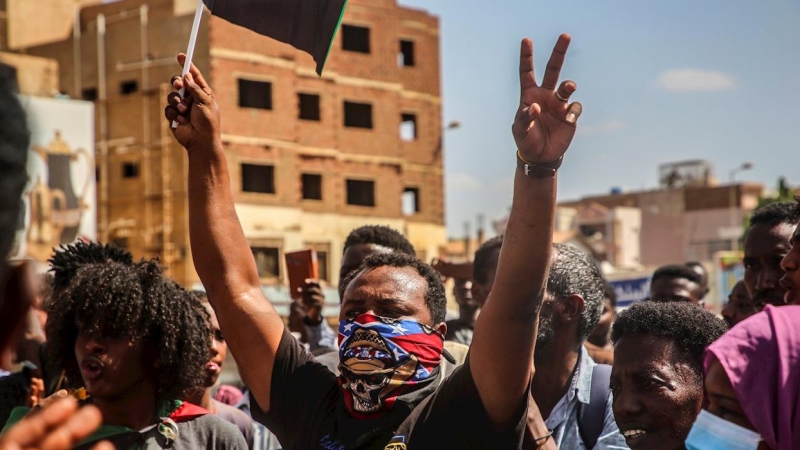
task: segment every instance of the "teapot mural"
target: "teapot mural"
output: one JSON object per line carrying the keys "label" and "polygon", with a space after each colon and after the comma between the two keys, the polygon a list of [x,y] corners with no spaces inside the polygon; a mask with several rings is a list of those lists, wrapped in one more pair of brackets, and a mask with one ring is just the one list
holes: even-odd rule
{"label": "teapot mural", "polygon": [[[27,165],[28,181],[22,200],[24,205],[11,255],[11,259],[32,259],[42,264],[49,259],[54,249],[61,245],[73,242],[77,239],[95,240],[97,231],[96,216],[96,187],[94,161],[94,105],[90,102],[75,100],[23,96],[19,97],[27,115],[31,139]],[[46,270],[46,265],[40,265],[41,270]]]}
{"label": "teapot mural", "polygon": [[[33,146],[34,153],[40,157],[44,163],[37,172],[32,174],[33,188],[29,193],[30,223],[27,238],[27,256],[41,261],[48,258],[54,247],[72,242],[78,237],[79,228],[84,211],[89,208],[85,200],[92,182],[93,166],[92,156],[86,150],[81,148],[74,150],[62,139],[60,131],[56,131],[54,140],[46,147]],[[80,163],[85,164],[85,180],[74,180],[72,167]],[[80,187],[76,193],[75,185]]]}

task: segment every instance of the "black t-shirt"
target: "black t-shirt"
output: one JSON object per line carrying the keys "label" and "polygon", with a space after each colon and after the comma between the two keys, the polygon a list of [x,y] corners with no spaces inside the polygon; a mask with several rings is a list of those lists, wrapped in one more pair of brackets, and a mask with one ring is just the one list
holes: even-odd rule
{"label": "black t-shirt", "polygon": [[[343,394],[335,376],[300,346],[292,336],[284,332],[276,357],[272,378],[270,412],[265,414],[255,400],[251,397],[252,417],[269,428],[287,450],[320,449],[332,450],[359,449],[385,449],[390,442],[404,442],[409,450],[444,448],[473,449],[518,449],[521,445],[526,423],[527,402],[521,399],[519,411],[514,417],[514,425],[500,432],[493,429],[472,377],[469,359],[412,410],[394,410],[381,419],[370,421],[352,419],[344,410]],[[351,445],[355,436],[371,436],[371,440],[361,445]]]}

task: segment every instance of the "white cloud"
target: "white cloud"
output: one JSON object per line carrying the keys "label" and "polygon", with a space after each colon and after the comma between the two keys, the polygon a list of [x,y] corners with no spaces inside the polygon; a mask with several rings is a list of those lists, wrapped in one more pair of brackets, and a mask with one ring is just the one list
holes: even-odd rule
{"label": "white cloud", "polygon": [[628,125],[624,122],[619,120],[609,120],[607,121],[589,125],[579,125],[578,130],[581,134],[586,135],[613,134],[625,129]]}
{"label": "white cloud", "polygon": [[465,192],[479,190],[482,186],[482,182],[472,175],[464,173],[453,173],[446,175],[446,180],[447,190],[450,192]]}
{"label": "white cloud", "polygon": [[503,200],[510,199],[513,193],[514,183],[514,176],[510,177],[504,178],[495,181],[492,187],[492,191],[503,197],[498,197],[498,199],[502,198]]}
{"label": "white cloud", "polygon": [[732,77],[722,72],[709,70],[685,68],[686,69],[678,69],[668,70],[660,74],[656,82],[660,88],[668,91],[677,92],[716,91],[733,89],[736,83]]}

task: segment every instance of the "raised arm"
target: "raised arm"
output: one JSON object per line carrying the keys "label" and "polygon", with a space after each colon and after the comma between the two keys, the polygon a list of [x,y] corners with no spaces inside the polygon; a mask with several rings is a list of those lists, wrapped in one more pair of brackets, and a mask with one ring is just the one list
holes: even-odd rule
{"label": "raised arm", "polygon": [[[255,262],[235,211],[228,168],[221,140],[219,110],[213,93],[198,69],[193,65],[191,71],[182,79],[173,76],[173,88],[185,87],[185,98],[182,102],[176,92],[170,93],[165,113],[167,120],[179,122],[177,128],[172,130],[178,142],[186,148],[189,162],[188,175],[190,240],[194,264],[218,318],[222,330],[243,378],[262,410],[269,411],[271,377],[276,353],[284,328],[283,321],[262,293]],[[179,62],[183,65],[186,55],[179,55]]]}
{"label": "raised arm", "polygon": [[[533,44],[528,38],[522,41],[520,59],[520,103],[512,128],[520,158],[532,166],[526,175],[525,163],[518,163],[516,168],[513,201],[492,291],[476,323],[470,358],[472,374],[483,403],[493,422],[500,427],[506,426],[527,399],[525,395],[533,372],[533,356],[538,325],[538,317],[546,284],[551,251],[556,194],[556,176],[550,168],[556,168],[573,139],[581,109],[580,103],[568,104],[569,97],[576,89],[575,82],[567,81],[556,87],[570,39],[565,33],[559,37],[550,59],[541,85],[537,84],[533,69]],[[505,154],[509,160],[517,158],[511,150]]]}

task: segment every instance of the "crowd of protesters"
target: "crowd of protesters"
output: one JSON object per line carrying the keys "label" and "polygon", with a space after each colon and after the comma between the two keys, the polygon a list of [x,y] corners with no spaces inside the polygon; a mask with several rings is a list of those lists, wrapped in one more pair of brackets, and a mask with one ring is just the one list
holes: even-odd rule
{"label": "crowd of protesters", "polygon": [[[522,41],[519,66],[520,102],[511,128],[518,150],[497,154],[516,161],[513,203],[505,234],[483,243],[470,263],[418,261],[413,245],[399,232],[383,226],[358,227],[346,240],[339,275],[339,318],[323,317],[324,294],[319,280],[305,280],[286,324],[265,297],[253,258],[235,211],[214,93],[196,67],[170,81],[177,92],[168,95],[165,115],[178,142],[187,149],[190,235],[194,263],[205,290],[188,292],[169,278],[156,260],[136,260],[126,251],[108,244],[80,242],[55,250],[47,277],[33,275],[30,264],[5,262],[0,267],[0,371],[0,400],[0,450],[89,448],[106,449],[463,449],[800,449],[800,305],[800,216],[800,206],[793,202],[768,205],[754,212],[744,238],[745,278],[734,287],[720,317],[703,308],[710,276],[699,262],[664,266],[653,273],[649,297],[618,313],[615,292],[590,256],[574,247],[552,243],[557,173],[575,132],[582,105],[569,99],[578,87],[571,81],[557,82],[571,37],[561,35],[540,81],[534,75],[532,41]],[[22,107],[4,77],[0,93],[0,254],[9,255],[19,212],[29,140]],[[235,360],[243,384],[218,386],[228,351]],[[446,321],[446,294],[443,279],[452,278],[460,317]]]}

